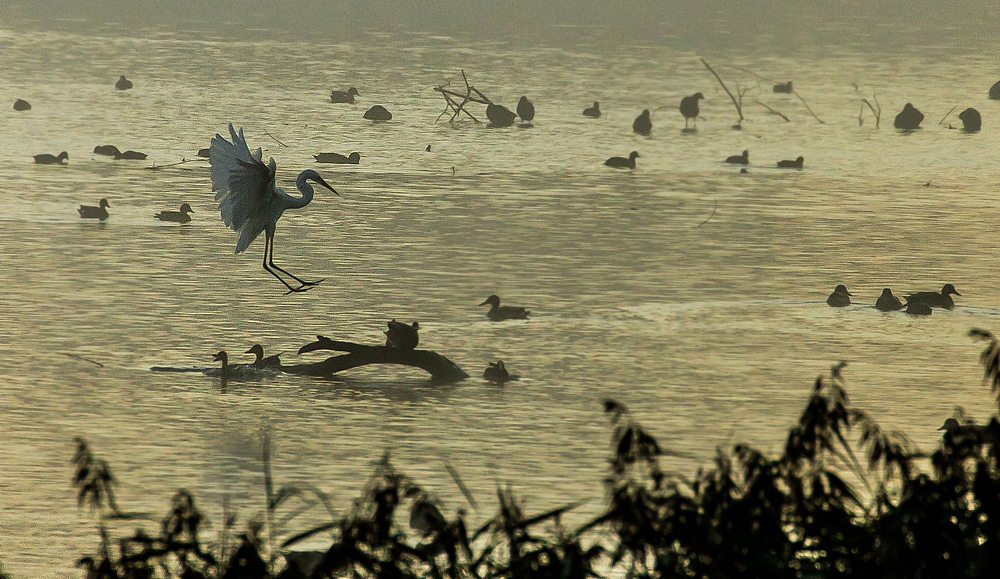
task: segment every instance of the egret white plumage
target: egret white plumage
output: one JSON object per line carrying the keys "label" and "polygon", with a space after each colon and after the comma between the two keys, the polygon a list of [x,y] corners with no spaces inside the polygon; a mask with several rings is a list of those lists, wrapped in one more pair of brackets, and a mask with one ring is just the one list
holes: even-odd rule
{"label": "egret white plumage", "polygon": [[[251,154],[241,128],[237,134],[231,122],[229,129],[232,143],[217,133],[212,140],[210,148],[211,179],[223,222],[232,229],[240,234],[235,252],[240,254],[264,231],[265,237],[263,268],[285,285],[290,293],[306,291],[324,280],[305,281],[273,263],[274,238],[276,223],[286,209],[297,209],[307,206],[314,198],[314,190],[309,181],[317,183],[339,195],[316,171],[309,169],[302,171],[296,179],[296,187],[302,197],[294,198],[275,185],[276,164],[272,156],[266,166],[262,161],[262,150],[259,148]],[[293,286],[276,272],[283,273],[299,283],[298,287]]]}

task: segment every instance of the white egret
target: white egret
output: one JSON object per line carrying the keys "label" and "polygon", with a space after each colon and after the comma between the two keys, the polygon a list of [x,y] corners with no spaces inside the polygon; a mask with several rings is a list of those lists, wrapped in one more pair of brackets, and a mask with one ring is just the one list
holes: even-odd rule
{"label": "white egret", "polygon": [[[265,237],[263,268],[285,285],[290,293],[306,291],[323,280],[307,282],[276,265],[273,261],[274,238],[276,223],[286,209],[297,209],[307,206],[314,198],[314,189],[307,181],[313,181],[339,195],[316,171],[309,169],[301,172],[296,179],[296,187],[301,194],[299,198],[292,197],[275,184],[276,165],[272,156],[266,166],[262,161],[262,150],[259,148],[251,154],[244,137],[242,127],[237,134],[230,122],[229,129],[232,143],[217,133],[212,140],[210,148],[211,179],[223,222],[232,229],[240,234],[235,253],[241,253],[264,231]],[[275,270],[292,278],[301,285],[294,287],[278,274]]]}

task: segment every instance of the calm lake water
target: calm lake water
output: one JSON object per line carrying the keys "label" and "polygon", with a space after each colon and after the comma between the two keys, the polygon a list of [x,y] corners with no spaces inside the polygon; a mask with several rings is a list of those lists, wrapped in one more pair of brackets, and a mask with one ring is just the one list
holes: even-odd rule
{"label": "calm lake water", "polygon": [[[49,31],[7,23],[0,31],[0,191],[0,268],[4,273],[0,334],[0,560],[15,577],[79,577],[74,560],[97,547],[94,516],[78,506],[70,483],[74,436],[84,436],[113,469],[122,507],[162,517],[176,488],[189,488],[218,531],[225,499],[243,523],[263,508],[259,430],[271,429],[277,483],[316,485],[344,512],[386,450],[398,468],[441,498],[446,514],[468,506],[443,465],[455,466],[481,506],[469,515],[475,525],[493,515],[495,485],[509,483],[531,512],[585,499],[573,523],[601,509],[610,429],[600,401],[610,396],[627,406],[676,458],[665,459],[668,470],[687,476],[710,464],[716,448],[744,441],[776,454],[818,376],[843,359],[852,402],[928,450],[937,443],[936,429],[958,404],[982,422],[995,408],[976,361],[982,345],[966,336],[973,326],[1000,331],[1000,297],[994,252],[999,103],[985,98],[997,76],[995,50],[913,43],[875,54],[859,43],[774,48],[773,40],[729,50],[601,40],[600,30],[560,30],[558,44],[524,45],[421,33],[368,34],[349,41],[291,41],[250,34],[242,41],[162,29],[131,33]],[[305,167],[319,170],[343,197],[321,190],[308,208],[287,212],[277,227],[276,261],[296,274],[327,281],[309,293],[290,296],[260,267],[262,240],[235,256],[236,235],[220,222],[205,160],[191,160],[229,121],[244,128],[250,145],[275,158],[286,190]],[[211,366],[211,354],[225,348],[235,358],[257,341],[289,363],[321,360],[324,353],[294,354],[316,335],[377,344],[388,319],[421,322],[421,346],[448,356],[474,377],[454,385],[431,385],[420,370],[372,366],[329,380],[284,375],[261,383],[229,384],[198,374],[153,373],[151,366]],[[476,88],[512,109],[524,93],[537,108],[533,127],[497,129],[435,120],[445,107],[435,85],[461,86],[462,68]],[[872,305],[884,286],[899,294],[939,288],[948,281],[961,291],[956,310],[919,318],[877,312]],[[533,311],[528,322],[491,323],[477,304],[493,293]],[[731,130],[737,113],[700,58],[705,57],[732,87],[745,87],[743,131]],[[905,135],[892,130],[892,119],[907,101],[925,112],[924,130]],[[685,133],[677,102],[697,90],[705,94],[697,132]],[[969,105],[982,111],[984,130],[976,135],[947,129]],[[149,153],[148,161],[115,161],[90,153],[101,143]],[[522,379],[499,388],[478,377],[497,358]],[[822,124],[792,95],[777,95],[746,71],[794,84]],[[104,224],[78,218],[75,208],[107,197],[112,215]],[[196,211],[190,225],[163,224],[151,216],[186,202]],[[839,282],[848,285],[858,305],[832,310],[823,301]],[[313,154],[361,151],[357,166],[317,165]],[[650,137],[635,135],[630,124],[643,108],[655,109]],[[876,92],[883,109],[880,129],[868,111],[859,127],[859,107]],[[328,91],[353,86],[362,93],[356,104],[330,104]],[[385,104],[395,119],[379,125],[360,118],[371,104]],[[604,159],[640,152],[635,171],[607,169]],[[68,166],[36,166],[32,154],[69,152]],[[749,149],[748,174],[720,161]],[[775,161],[805,156],[803,171],[776,170]],[[595,121],[579,114],[596,99],[605,114]],[[135,82],[130,92],[112,88],[121,73]],[[32,111],[12,111],[14,98],[29,100]],[[757,100],[788,116],[771,115]]]}

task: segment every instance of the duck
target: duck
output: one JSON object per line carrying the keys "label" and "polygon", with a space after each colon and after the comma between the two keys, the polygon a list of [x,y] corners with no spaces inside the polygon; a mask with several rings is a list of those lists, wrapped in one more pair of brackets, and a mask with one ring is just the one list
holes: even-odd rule
{"label": "duck", "polygon": [[13,109],[16,111],[26,111],[31,109],[31,104],[27,101],[19,98],[14,101]]}
{"label": "duck", "polygon": [[418,336],[419,324],[415,321],[408,325],[393,319],[387,323],[388,329],[384,332],[386,336],[386,347],[395,348],[406,351],[411,351],[415,349],[419,343],[419,334]]}
{"label": "duck", "polygon": [[627,158],[615,156],[610,158],[605,161],[605,165],[610,167],[621,168],[635,169],[636,165],[635,159],[641,156],[636,151],[632,151]]}
{"label": "duck", "polygon": [[841,284],[836,286],[834,292],[829,295],[826,301],[827,304],[832,307],[844,307],[850,305],[850,298],[853,294],[848,291],[845,285]]}
{"label": "duck", "polygon": [[913,302],[917,302],[924,303],[931,307],[944,308],[949,310],[954,308],[954,302],[950,295],[962,295],[955,289],[954,285],[947,283],[942,288],[941,292],[919,292],[904,297],[908,303]]}
{"label": "duck", "polygon": [[968,132],[978,132],[981,128],[981,114],[975,109],[970,107],[966,109],[958,115],[959,119],[963,122],[963,131]]}
{"label": "duck", "polygon": [[904,307],[899,298],[893,295],[890,288],[884,288],[881,294],[875,304],[877,310],[885,312],[898,311]]}
{"label": "duck", "polygon": [[348,164],[359,164],[360,158],[360,152],[353,152],[348,156],[337,153],[321,153],[317,155],[314,155],[316,162],[321,163]]}
{"label": "duck", "polygon": [[500,383],[513,379],[502,360],[498,360],[496,363],[490,362],[488,366],[484,371],[483,378],[491,382]]}
{"label": "duck", "polygon": [[487,105],[486,113],[487,117],[490,121],[490,127],[499,128],[508,127],[512,125],[516,116],[514,112],[511,111],[502,105],[491,103]]}
{"label": "duck", "polygon": [[725,161],[727,163],[734,164],[749,165],[749,154],[748,150],[744,150],[741,155],[734,155],[727,157]]}
{"label": "duck", "polygon": [[780,83],[773,85],[773,93],[782,93],[789,94],[793,92],[792,85],[792,81],[789,81],[785,83]]}
{"label": "duck", "polygon": [[903,311],[907,314],[917,316],[924,316],[933,314],[931,306],[924,302],[916,301],[908,301]]}
{"label": "duck", "polygon": [[207,376],[219,377],[223,379],[248,380],[258,379],[275,374],[272,368],[255,368],[249,364],[229,364],[227,351],[223,350],[213,355],[213,360],[221,363],[221,368],[210,368],[202,371]]}
{"label": "duck", "polygon": [[632,127],[634,132],[647,137],[651,132],[652,126],[649,109],[644,109],[640,115],[635,120]]}
{"label": "duck", "polygon": [[906,103],[903,110],[895,117],[894,124],[894,128],[905,130],[914,130],[918,129],[920,124],[924,118],[924,115],[910,103]]}
{"label": "duck", "polygon": [[517,115],[525,122],[529,122],[534,119],[535,111],[533,103],[525,96],[521,96],[516,107]]}
{"label": "duck", "polygon": [[102,155],[111,157],[115,157],[121,154],[121,151],[114,145],[100,145],[95,147],[93,151],[94,154]]}
{"label": "duck", "polygon": [[491,295],[483,302],[479,306],[490,304],[492,306],[486,315],[493,321],[500,321],[516,319],[527,319],[530,312],[523,307],[511,306],[500,306],[500,297],[494,294]]}
{"label": "duck", "polygon": [[109,214],[107,210],[110,206],[106,198],[102,198],[99,202],[99,207],[81,205],[78,210],[79,214],[81,218],[95,218],[100,220],[104,220],[108,218]]}
{"label": "duck", "polygon": [[64,164],[63,161],[69,159],[67,151],[61,151],[58,155],[44,154],[34,155],[33,157],[35,164]]}
{"label": "duck", "polygon": [[266,368],[281,368],[280,354],[264,357],[264,351],[262,346],[258,343],[252,346],[244,353],[256,355],[252,366],[257,369]]}
{"label": "duck", "polygon": [[800,156],[793,160],[782,160],[777,162],[777,168],[791,168],[802,169],[804,165],[804,157]]}
{"label": "duck", "polygon": [[582,115],[593,118],[600,118],[601,114],[599,103],[598,101],[594,101],[592,107],[584,109]]}
{"label": "duck", "polygon": [[164,221],[183,223],[187,223],[191,221],[190,213],[194,212],[188,203],[183,203],[180,207],[178,211],[162,211],[155,214],[154,218]]}
{"label": "duck", "polygon": [[332,103],[346,103],[353,104],[355,101],[354,96],[360,96],[358,91],[355,87],[351,87],[345,91],[335,90],[331,91],[330,99]]}
{"label": "duck", "polygon": [[131,150],[128,150],[114,155],[113,158],[117,160],[123,159],[126,160],[144,160],[147,158],[147,154]]}
{"label": "duck", "polygon": [[945,436],[979,438],[986,434],[988,430],[988,425],[979,425],[968,419],[961,423],[957,418],[951,417],[946,419],[942,426],[936,430],[941,431],[945,431]]}
{"label": "duck", "polygon": [[115,88],[118,90],[127,90],[133,88],[133,83],[127,79],[124,75],[121,75],[117,82],[116,81]]}
{"label": "duck", "polygon": [[373,105],[363,116],[364,119],[376,121],[387,121],[393,118],[392,114],[382,105]]}
{"label": "duck", "polygon": [[700,91],[690,96],[682,98],[679,108],[680,111],[685,118],[685,128],[688,128],[688,119],[694,119],[695,128],[696,126],[697,118],[700,111],[698,101],[704,99],[703,95]]}

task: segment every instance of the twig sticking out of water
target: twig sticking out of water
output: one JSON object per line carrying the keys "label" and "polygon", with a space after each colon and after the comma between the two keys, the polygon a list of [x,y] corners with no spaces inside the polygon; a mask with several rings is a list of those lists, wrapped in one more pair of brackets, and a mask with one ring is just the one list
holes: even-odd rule
{"label": "twig sticking out of water", "polygon": [[876,120],[876,128],[879,128],[881,111],[881,107],[877,100],[877,90],[873,94],[872,100],[876,103],[874,107],[866,98],[862,98],[861,103],[861,107],[858,118],[859,122],[859,128],[863,123],[863,111],[866,104],[875,116]]}
{"label": "twig sticking out of water", "polygon": [[184,164],[188,162],[196,161],[198,159],[187,159],[182,157],[182,160],[178,162],[164,165],[160,165],[158,166],[154,164],[145,168],[152,170],[156,170],[164,168],[172,167]]}
{"label": "twig sticking out of water", "polygon": [[[464,108],[469,101],[489,105],[493,102],[477,89],[469,83],[466,75],[462,69],[461,74],[467,91],[464,94],[447,89],[448,83],[434,87],[434,90],[440,92],[446,102],[446,108],[438,117],[435,122],[439,121],[441,117],[451,112],[450,124],[455,122],[462,112],[477,123],[481,122]],[[461,98],[461,102],[455,102]]]}
{"label": "twig sticking out of water", "polygon": [[60,352],[63,355],[76,359],[88,362],[93,364],[99,367],[105,367],[102,363],[75,354]]}
{"label": "twig sticking out of water", "polygon": [[716,198],[715,203],[715,205],[711,214],[707,219],[700,224],[699,223],[698,228],[702,227],[702,226],[710,221],[714,216],[716,212],[718,203]]}
{"label": "twig sticking out of water", "polygon": [[701,61],[717,80],[726,92],[732,101],[739,116],[738,126],[744,119],[742,112],[742,98],[746,91],[740,92],[739,86],[737,84],[737,91],[739,94],[739,101],[728,88],[719,76],[704,59],[700,59]]}
{"label": "twig sticking out of water", "polygon": [[807,109],[814,118],[821,124],[825,124],[825,122],[816,115],[809,106],[807,102],[793,89],[792,93],[801,100]]}
{"label": "twig sticking out of water", "polygon": [[939,122],[938,125],[942,125],[944,122],[952,112],[956,109],[958,105],[954,105],[948,112]]}
{"label": "twig sticking out of water", "polygon": [[464,483],[455,469],[447,462],[445,462],[445,467],[469,503],[474,509],[478,510],[478,505],[469,489]]}
{"label": "twig sticking out of water", "polygon": [[289,147],[286,144],[279,140],[270,133],[268,132],[266,128],[265,129],[264,127],[263,132],[279,144],[285,147]]}
{"label": "twig sticking out of water", "polygon": [[757,103],[766,108],[771,113],[781,117],[785,122],[789,122],[788,117],[778,111],[763,103],[758,100]]}

